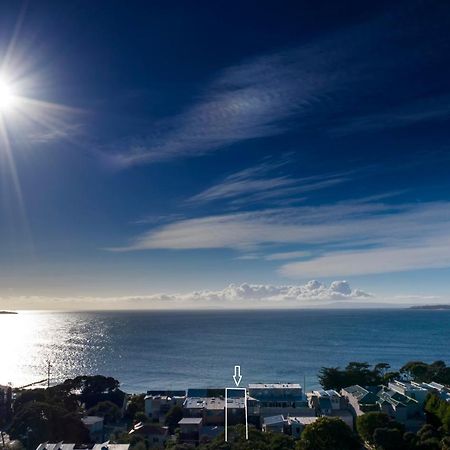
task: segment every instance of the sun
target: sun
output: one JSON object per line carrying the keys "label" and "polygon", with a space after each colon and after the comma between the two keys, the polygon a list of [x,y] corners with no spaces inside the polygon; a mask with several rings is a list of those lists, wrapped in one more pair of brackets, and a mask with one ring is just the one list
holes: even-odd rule
{"label": "sun", "polygon": [[5,112],[9,110],[14,106],[15,100],[14,90],[11,84],[0,78],[0,112]]}

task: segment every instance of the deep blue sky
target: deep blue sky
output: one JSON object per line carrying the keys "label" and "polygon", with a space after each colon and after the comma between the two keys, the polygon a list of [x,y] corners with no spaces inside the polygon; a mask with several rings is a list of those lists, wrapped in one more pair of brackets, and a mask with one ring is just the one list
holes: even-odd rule
{"label": "deep blue sky", "polygon": [[450,4],[441,1],[369,2],[247,2],[243,1],[43,2],[2,2],[0,8],[0,67],[19,98],[13,110],[1,112],[10,147],[2,140],[0,213],[0,296],[120,296],[222,288],[231,283],[302,284],[313,278],[326,282],[347,278],[353,287],[383,295],[445,296],[449,291],[450,259],[450,127]]}

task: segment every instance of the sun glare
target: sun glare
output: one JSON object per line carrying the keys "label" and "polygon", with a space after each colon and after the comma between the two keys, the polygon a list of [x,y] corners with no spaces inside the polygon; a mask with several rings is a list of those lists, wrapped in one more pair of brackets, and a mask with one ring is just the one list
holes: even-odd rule
{"label": "sun glare", "polygon": [[14,103],[15,98],[14,91],[11,85],[5,81],[0,78],[0,111],[6,111],[12,107]]}

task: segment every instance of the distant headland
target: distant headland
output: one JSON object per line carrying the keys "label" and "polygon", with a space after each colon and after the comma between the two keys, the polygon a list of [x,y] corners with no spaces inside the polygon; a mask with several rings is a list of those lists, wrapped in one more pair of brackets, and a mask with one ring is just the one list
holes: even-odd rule
{"label": "distant headland", "polygon": [[0,314],[18,314],[17,312],[13,311],[0,311]]}
{"label": "distant headland", "polygon": [[421,305],[411,306],[410,309],[423,310],[450,310],[450,304],[437,304],[435,305]]}

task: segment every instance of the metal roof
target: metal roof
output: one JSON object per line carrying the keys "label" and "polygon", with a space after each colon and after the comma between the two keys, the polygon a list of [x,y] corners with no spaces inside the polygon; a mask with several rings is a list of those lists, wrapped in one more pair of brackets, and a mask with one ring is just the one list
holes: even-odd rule
{"label": "metal roof", "polygon": [[273,416],[265,417],[263,420],[265,425],[273,425],[286,422],[285,421],[285,419],[283,415],[277,415]]}
{"label": "metal roof", "polygon": [[178,425],[200,425],[202,422],[202,418],[182,418],[178,423]]}

